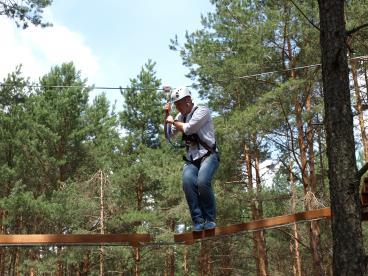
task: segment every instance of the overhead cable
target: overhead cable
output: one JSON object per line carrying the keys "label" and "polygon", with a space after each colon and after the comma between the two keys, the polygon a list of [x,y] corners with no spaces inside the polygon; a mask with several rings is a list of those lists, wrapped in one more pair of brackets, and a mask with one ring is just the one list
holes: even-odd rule
{"label": "overhead cable", "polygon": [[[35,88],[51,88],[49,89],[56,88],[54,89],[61,88],[82,88],[94,90],[121,90],[119,91],[131,89],[144,90],[153,90],[151,89],[144,88],[128,87],[116,87],[85,85],[49,85],[51,86],[36,84],[28,85],[26,87]],[[314,64],[302,66],[279,70],[264,72],[253,74],[241,76],[236,76],[235,79],[248,79],[266,75],[285,72],[294,70],[298,70],[315,67],[321,66],[320,62],[319,64]],[[347,59],[349,60],[361,60],[368,61],[368,55],[364,55],[366,56],[360,56]],[[162,87],[164,88],[152,89],[158,91],[162,91],[166,92],[167,86]],[[13,86],[15,85],[2,83],[0,81],[0,86],[6,87],[9,86]],[[193,87],[195,84],[191,85],[186,85],[186,87]]]}
{"label": "overhead cable", "polygon": [[[321,66],[320,62],[319,64],[314,64],[296,67],[294,67],[286,69],[271,71],[253,74],[252,75],[248,75],[236,77],[236,78],[241,79],[245,79],[252,78],[260,76],[268,75],[270,74],[286,72],[294,70],[298,70],[308,68],[316,67]],[[349,60],[361,60],[368,61],[368,57],[367,55],[365,56],[361,56],[357,57],[349,58]]]}

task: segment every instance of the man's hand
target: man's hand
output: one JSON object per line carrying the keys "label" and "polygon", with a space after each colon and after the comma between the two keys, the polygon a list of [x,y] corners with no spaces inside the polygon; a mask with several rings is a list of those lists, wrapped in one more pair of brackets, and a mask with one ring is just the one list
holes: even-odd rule
{"label": "man's hand", "polygon": [[174,119],[170,114],[166,119],[166,123],[173,124],[174,123]]}
{"label": "man's hand", "polygon": [[169,102],[165,104],[164,108],[166,115],[166,117],[168,117],[171,111],[171,105]]}

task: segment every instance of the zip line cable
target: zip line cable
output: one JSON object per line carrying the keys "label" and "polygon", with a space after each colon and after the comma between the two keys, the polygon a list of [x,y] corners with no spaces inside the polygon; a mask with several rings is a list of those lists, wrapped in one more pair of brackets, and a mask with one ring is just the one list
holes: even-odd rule
{"label": "zip line cable", "polygon": [[[50,85],[48,86],[36,84],[31,84],[33,85],[28,85],[25,87],[36,88],[82,88],[94,90],[122,90],[135,89],[132,87],[113,87],[97,86],[73,85]],[[141,90],[154,90],[158,91],[165,90],[162,88],[156,89],[138,88],[136,89]],[[9,85],[4,83],[0,83],[0,87],[1,86],[5,87],[14,86],[10,84]]]}
{"label": "zip line cable", "polygon": [[[120,87],[99,86],[71,85],[54,85],[46,86],[35,84],[26,86],[26,87],[33,88],[82,88],[94,90],[118,90],[123,91],[121,90],[135,89],[132,87]],[[309,68],[317,67],[321,66],[320,62],[319,64],[314,64],[302,66],[295,67],[286,69],[270,71],[247,75],[241,76],[236,76],[235,79],[249,79],[262,76],[267,75],[286,72],[294,70],[299,70]],[[365,56],[361,56],[350,58],[347,60],[359,60],[368,61],[368,55],[363,55]],[[164,88],[153,89],[141,88],[135,88],[138,90],[147,90],[166,91],[164,86]],[[0,81],[0,87],[12,87],[15,85],[2,83]],[[187,85],[186,87],[193,87],[195,84],[191,85]]]}
{"label": "zip line cable", "polygon": [[[320,64],[314,64],[296,67],[280,70],[265,72],[250,75],[240,76],[235,78],[241,79],[245,79],[252,78],[260,76],[268,75],[270,74],[286,72],[294,70],[299,70],[309,68],[318,67],[322,65],[322,64],[318,63]],[[348,60],[359,60],[368,61],[368,55],[364,55],[366,56],[352,57],[354,58],[348,58]]]}

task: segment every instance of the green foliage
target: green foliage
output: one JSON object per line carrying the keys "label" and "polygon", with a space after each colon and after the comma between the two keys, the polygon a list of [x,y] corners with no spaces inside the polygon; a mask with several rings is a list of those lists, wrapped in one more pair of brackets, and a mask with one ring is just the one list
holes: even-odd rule
{"label": "green foliage", "polygon": [[[190,231],[191,222],[181,183],[182,151],[174,149],[165,143],[162,130],[164,95],[160,89],[161,81],[156,75],[154,62],[148,60],[126,90],[122,91],[124,102],[122,111],[118,113],[103,94],[89,102],[87,82],[71,62],[54,67],[39,80],[40,88],[35,90],[22,75],[20,66],[6,78],[0,88],[0,169],[2,229],[4,233],[99,233],[103,222],[105,233],[150,233],[158,244],[140,248],[141,258],[139,264],[134,261],[135,251],[129,247],[104,247],[104,264],[106,276],[115,272],[128,275],[133,275],[136,263],[143,275],[169,274],[169,257],[175,257],[175,274],[182,273],[186,257],[190,275],[197,275],[202,269],[197,257],[205,246],[214,275],[257,274],[253,232],[203,241],[190,246],[165,245],[172,242],[174,232]],[[291,72],[286,68],[319,63],[318,33],[290,2],[265,1],[211,0],[216,10],[202,18],[203,29],[185,35],[186,42],[181,46],[176,38],[169,47],[179,52],[190,71],[189,75],[197,84],[201,96],[215,112],[215,129],[221,157],[220,167],[212,184],[216,194],[218,226],[253,221],[252,207],[258,206],[261,217],[266,218],[304,210],[304,189],[301,178],[299,137],[306,144],[307,134],[313,133],[313,147],[307,150],[308,163],[314,157],[314,169],[317,183],[316,196],[328,205],[329,191],[326,168],[325,141],[322,125],[311,126],[313,122],[323,122],[323,101],[319,68],[315,67]],[[98,274],[99,247],[48,247],[44,248],[22,249],[4,249],[0,268],[15,271],[15,258],[19,260],[18,273],[27,274],[33,267],[38,274],[55,274],[58,267],[70,275],[81,274],[85,259],[89,261],[89,274]],[[266,240],[269,271],[276,275],[293,274],[290,247],[294,243],[292,227],[286,227],[263,231]],[[304,275],[312,274],[308,223],[298,224]],[[364,22],[365,6],[355,1],[347,1],[347,24],[351,30]],[[321,222],[320,251],[325,267],[330,264],[331,233],[328,220]],[[273,160],[272,164],[260,170],[260,182],[250,188],[245,153],[250,154],[252,168],[256,169],[255,154],[259,154],[259,162]],[[318,22],[317,4],[310,2],[297,3],[312,22]],[[352,36],[351,46],[364,54],[366,29]],[[289,166],[294,172],[296,207],[292,210],[290,201],[292,194]],[[104,221],[101,217],[101,199],[104,204]]]}
{"label": "green foliage", "polygon": [[[88,158],[87,167],[83,169],[87,175],[88,175],[100,169],[107,171],[117,168],[120,159],[121,150],[122,152],[121,139],[119,133],[119,124],[118,115],[113,108],[110,112],[110,105],[104,93],[96,97],[93,101],[92,105],[87,107],[84,117],[86,128],[86,140],[84,144],[87,149],[87,160]],[[93,167],[90,165],[95,164]]]}
{"label": "green foliage", "polygon": [[[82,79],[72,63],[66,63],[52,68],[50,73],[40,78],[41,88],[31,100],[31,111],[34,117],[36,134],[32,135],[38,140],[48,146],[42,148],[43,154],[48,155],[47,168],[44,172],[45,176],[50,179],[53,185],[57,185],[57,181],[65,181],[78,170],[78,166],[86,155],[86,153],[83,142],[86,138],[87,133],[86,124],[82,115],[86,112],[88,99],[88,88],[84,88],[86,81]],[[55,88],[58,86],[68,86],[68,88]],[[55,171],[59,172],[58,178],[55,178]],[[42,154],[39,159],[43,158]]]}
{"label": "green foliage", "polygon": [[6,215],[6,219],[3,223],[8,232],[21,234],[42,233],[48,232],[53,226],[54,221],[53,220],[55,211],[61,207],[58,204],[46,201],[44,196],[35,197],[32,192],[26,190],[26,186],[18,181],[11,191],[9,196],[1,199],[1,209],[5,211]]}
{"label": "green foliage", "polygon": [[18,156],[21,151],[22,143],[21,139],[23,130],[27,125],[25,118],[26,112],[25,103],[28,97],[28,88],[27,90],[28,81],[21,76],[21,66],[18,66],[15,71],[7,76],[0,88],[0,168],[0,172],[2,176],[0,183],[3,188],[1,194],[3,196],[7,196],[17,180],[19,179],[19,172],[18,167],[20,164]]}
{"label": "green foliage", "polygon": [[52,0],[30,0],[24,1],[24,0],[13,2],[15,1],[5,0],[0,2],[0,15],[4,15],[14,20],[17,26],[17,27],[21,27],[25,29],[31,24],[36,26],[40,25],[42,27],[51,26],[51,24],[42,22],[42,14],[44,9],[52,3]]}
{"label": "green foliage", "polygon": [[141,143],[149,147],[158,147],[160,143],[159,130],[160,132],[160,124],[162,120],[162,106],[164,98],[164,94],[158,91],[161,81],[156,78],[154,69],[155,63],[149,60],[142,69],[136,79],[131,79],[131,87],[121,92],[125,101],[122,112],[120,114],[121,125],[127,130],[128,134],[132,136],[135,141],[133,142],[135,146]]}

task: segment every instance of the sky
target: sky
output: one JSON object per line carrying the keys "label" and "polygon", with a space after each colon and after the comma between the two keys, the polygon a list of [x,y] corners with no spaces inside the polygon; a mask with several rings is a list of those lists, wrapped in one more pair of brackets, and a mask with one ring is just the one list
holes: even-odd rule
{"label": "sky", "polygon": [[[0,81],[2,82],[8,73],[14,71],[17,65],[22,64],[23,75],[33,80],[37,80],[43,75],[49,72],[52,66],[60,65],[64,62],[73,61],[77,69],[81,71],[81,76],[88,79],[87,84],[102,87],[128,87],[131,79],[136,77],[144,65],[150,59],[156,63],[156,77],[162,80],[163,85],[174,87],[192,84],[191,80],[185,77],[189,69],[182,65],[182,60],[178,53],[169,49],[170,40],[178,36],[179,43],[184,43],[186,30],[190,33],[202,28],[201,21],[201,14],[205,15],[214,9],[208,0],[137,0],[133,1],[121,0],[89,1],[85,0],[55,0],[44,12],[44,18],[54,26],[43,28],[31,26],[24,30],[16,27],[13,21],[3,16],[0,17],[0,31],[2,38],[0,57]],[[117,100],[117,109],[123,102],[119,90],[105,90],[106,94],[111,102]],[[92,98],[103,90],[97,90],[90,94]]]}

